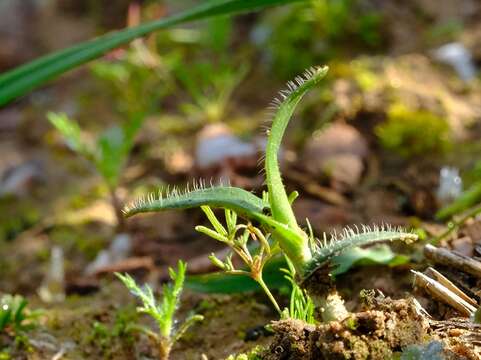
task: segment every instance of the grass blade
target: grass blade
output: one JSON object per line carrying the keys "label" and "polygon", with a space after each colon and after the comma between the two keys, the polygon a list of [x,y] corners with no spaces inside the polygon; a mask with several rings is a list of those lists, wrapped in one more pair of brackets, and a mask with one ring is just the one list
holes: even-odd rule
{"label": "grass blade", "polygon": [[101,56],[107,52],[151,32],[188,22],[220,15],[225,15],[257,10],[271,6],[293,3],[300,0],[217,0],[204,2],[193,8],[178,14],[165,18],[145,23],[138,26],[115,32],[109,33],[100,37],[48,55],[16,68],[0,76],[0,107],[11,101],[61,74],[82,64]]}

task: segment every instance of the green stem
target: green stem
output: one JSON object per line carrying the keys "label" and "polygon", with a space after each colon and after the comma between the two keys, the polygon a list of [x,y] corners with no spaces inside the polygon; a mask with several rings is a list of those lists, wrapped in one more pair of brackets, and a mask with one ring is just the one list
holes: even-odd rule
{"label": "green stem", "polygon": [[436,245],[442,240],[448,236],[462,225],[468,220],[476,216],[481,213],[481,206],[479,206],[472,209],[466,213],[466,215],[461,218],[462,219],[456,221],[454,220],[449,223],[448,224],[448,229],[438,236],[432,239],[430,243],[433,245]]}
{"label": "green stem", "polygon": [[281,314],[282,312],[277,302],[267,286],[264,281],[260,272],[259,276],[252,277],[262,288],[268,297],[278,313]]}
{"label": "green stem", "polygon": [[278,162],[278,153],[280,149],[281,142],[290,119],[297,105],[305,94],[323,78],[327,72],[327,67],[312,68],[302,77],[296,78],[297,84],[293,82],[288,82],[289,91],[281,92],[281,96],[285,99],[281,102],[278,102],[278,108],[276,113],[270,130],[266,147],[266,158],[265,162],[266,182],[269,196],[268,196],[273,219],[279,223],[287,225],[289,229],[298,234],[297,239],[285,239],[281,236],[279,240],[280,245],[292,260],[297,270],[302,269],[304,263],[311,258],[307,235],[302,231],[298,225],[283,183]]}
{"label": "green stem", "polygon": [[297,105],[305,94],[327,74],[327,67],[313,69],[309,75],[302,79],[302,84],[296,85],[292,82],[289,83],[290,92],[281,93],[281,96],[285,97],[284,101],[280,103],[277,111],[274,117],[267,141],[266,150],[265,168],[266,174],[266,180],[271,208],[273,218],[277,221],[286,224],[294,230],[301,231],[298,225],[290,204],[289,198],[285,190],[282,180],[278,162],[278,155],[280,148],[281,142],[290,119]]}

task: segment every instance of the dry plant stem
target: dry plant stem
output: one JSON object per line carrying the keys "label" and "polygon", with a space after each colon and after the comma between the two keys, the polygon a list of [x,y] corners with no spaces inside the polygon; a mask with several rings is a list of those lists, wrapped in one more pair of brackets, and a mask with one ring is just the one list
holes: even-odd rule
{"label": "dry plant stem", "polygon": [[159,349],[159,359],[162,360],[168,360],[169,358],[172,346],[171,342],[167,339],[163,337],[161,337],[158,339]]}
{"label": "dry plant stem", "polygon": [[476,311],[476,307],[475,307],[463,299],[455,293],[439,282],[429,277],[422,273],[412,270],[411,270],[415,275],[415,285],[424,289],[433,297],[451,306],[457,310],[465,316],[470,316]]}
{"label": "dry plant stem", "polygon": [[444,286],[464,300],[468,303],[475,307],[478,305],[476,301],[468,296],[453,283],[447,278],[442,274],[430,266],[424,273],[437,281]]}
{"label": "dry plant stem", "polygon": [[429,259],[435,263],[438,264],[456,268],[457,269],[475,276],[481,280],[481,262],[477,261],[473,259],[456,253],[448,250],[444,248],[438,248],[427,243],[424,248],[424,255]]}

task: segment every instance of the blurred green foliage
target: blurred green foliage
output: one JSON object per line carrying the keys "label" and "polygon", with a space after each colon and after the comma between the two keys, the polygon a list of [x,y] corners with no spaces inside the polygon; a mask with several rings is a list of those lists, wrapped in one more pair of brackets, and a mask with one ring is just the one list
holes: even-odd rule
{"label": "blurred green foliage", "polygon": [[77,122],[71,119],[65,113],[53,113],[49,112],[47,116],[50,122],[62,135],[70,149],[92,162],[99,173],[104,179],[110,190],[114,190],[118,185],[123,167],[133,146],[135,136],[140,129],[145,119],[141,114],[136,114],[121,126],[115,126],[108,129],[99,135],[94,143],[88,142]]}
{"label": "blurred green foliage", "polygon": [[373,51],[382,48],[384,41],[382,27],[383,19],[380,13],[373,8],[362,6],[359,0],[310,0],[309,4],[299,4],[269,12],[254,32],[254,41],[260,45],[265,53],[267,61],[272,64],[274,71],[283,78],[289,78],[301,72],[313,64],[324,63],[331,59],[355,54],[356,50]]}
{"label": "blurred green foliage", "polygon": [[134,338],[130,326],[138,321],[138,314],[135,307],[131,306],[127,306],[121,308],[116,311],[115,316],[111,324],[98,321],[94,321],[92,325],[92,330],[90,335],[87,339],[87,341],[93,343],[103,351],[105,358],[112,358],[113,345],[119,338],[131,346],[133,346]]}
{"label": "blurred green foliage", "polygon": [[442,153],[450,149],[451,143],[449,136],[450,127],[445,119],[437,115],[425,110],[413,110],[400,103],[394,103],[388,108],[386,121],[376,127],[375,131],[381,143],[384,147],[397,153],[405,157],[409,157],[435,152]]}
{"label": "blurred green foliage", "polygon": [[40,219],[41,215],[39,210],[31,205],[30,203],[20,202],[15,198],[3,198],[0,203],[0,213],[2,213],[2,220],[0,223],[0,243],[3,241],[9,241],[15,239],[19,234],[37,224]]}
{"label": "blurred green foliage", "polygon": [[153,44],[139,40],[135,40],[128,49],[120,51],[110,58],[104,58],[91,64],[90,68],[93,75],[100,80],[103,93],[109,96],[113,101],[113,106],[117,113],[125,120],[142,114],[146,116],[159,111],[162,99],[173,91],[174,84],[168,72],[171,62],[180,61],[174,54],[167,53],[160,56]]}
{"label": "blurred green foliage", "polygon": [[[37,322],[38,318],[41,314],[41,310],[32,311],[27,309],[28,301],[22,295],[15,295],[5,294],[0,299],[0,335],[6,335],[14,338],[17,345],[28,345],[28,337],[26,336],[26,332],[35,328],[38,324]],[[3,350],[5,344],[1,343],[6,339],[4,337],[0,336],[0,348]]]}
{"label": "blurred green foliage", "polygon": [[438,46],[446,43],[452,41],[456,41],[456,38],[459,36],[463,29],[463,24],[461,21],[454,19],[450,19],[443,22],[435,24],[426,30],[423,35],[425,41],[428,46]]}
{"label": "blurred green foliage", "polygon": [[[440,220],[445,220],[451,217],[462,213],[480,203],[481,199],[481,161],[477,161],[474,165],[472,169],[467,171],[463,176],[463,183],[467,185],[466,188],[459,197],[449,204],[441,208],[436,214],[436,218]],[[472,210],[476,213],[476,208]]]}

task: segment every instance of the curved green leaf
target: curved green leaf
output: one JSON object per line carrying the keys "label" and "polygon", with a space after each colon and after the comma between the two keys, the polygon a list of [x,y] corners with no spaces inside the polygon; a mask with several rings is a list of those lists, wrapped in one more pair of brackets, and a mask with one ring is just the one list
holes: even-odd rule
{"label": "curved green leaf", "polygon": [[254,216],[262,213],[265,207],[263,200],[250,192],[242,189],[228,186],[214,186],[214,187],[198,189],[181,193],[175,190],[164,194],[160,193],[157,197],[153,195],[138,199],[133,203],[126,206],[123,211],[125,216],[129,217],[139,213],[152,212],[157,212],[170,209],[183,209],[199,207],[205,205],[213,207],[230,209],[240,214],[253,218]]}
{"label": "curved green leaf", "polygon": [[358,247],[348,249],[338,256],[334,257],[332,262],[334,266],[331,272],[332,275],[340,275],[346,272],[350,269],[356,266],[381,265],[394,266],[409,263],[409,257],[397,254],[392,251],[391,247],[385,244],[379,244],[381,245],[371,247],[366,249]]}
{"label": "curved green leaf", "polygon": [[409,243],[417,240],[418,238],[416,234],[397,229],[378,227],[371,228],[364,225],[361,230],[346,228],[338,237],[334,235],[331,240],[318,244],[314,250],[312,260],[307,263],[304,273],[304,277],[308,277],[316,270],[330,261],[336,256],[340,255],[348,249],[358,246],[364,246],[380,242],[400,240]]}
{"label": "curved green leaf", "polygon": [[288,225],[293,229],[300,231],[283,184],[278,162],[278,154],[283,136],[290,119],[298,103],[307,92],[320,82],[327,72],[328,67],[319,67],[306,70],[303,76],[296,77],[294,81],[288,82],[288,89],[279,93],[282,98],[274,101],[277,111],[274,117],[267,141],[265,163],[266,179],[269,195],[269,200],[272,211],[272,215],[275,220]]}
{"label": "curved green leaf", "polygon": [[450,204],[440,209],[436,214],[436,218],[440,220],[444,220],[452,216],[460,213],[471,207],[479,202],[481,198],[481,182],[478,182],[473,185],[467,190],[460,195],[460,197],[455,200]]}
{"label": "curved green leaf", "polygon": [[181,24],[214,16],[232,14],[256,10],[272,6],[291,3],[303,0],[216,0],[214,1],[203,1],[200,5],[176,15],[153,21],[131,28],[106,34],[100,37],[71,47],[45,56],[7,72],[0,76],[0,106],[4,105],[11,101],[61,74],[82,64],[101,56],[107,52],[151,32]]}

